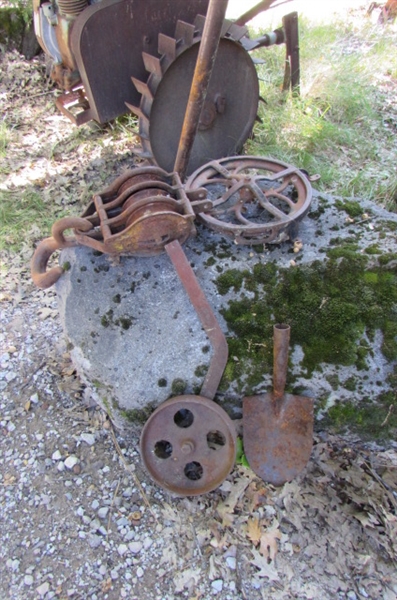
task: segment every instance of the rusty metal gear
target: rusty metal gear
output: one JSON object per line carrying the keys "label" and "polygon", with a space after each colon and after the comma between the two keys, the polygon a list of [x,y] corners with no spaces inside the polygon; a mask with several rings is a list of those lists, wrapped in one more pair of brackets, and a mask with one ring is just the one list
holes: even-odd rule
{"label": "rusty metal gear", "polygon": [[[200,42],[205,21],[204,17],[198,16],[193,24],[177,21],[174,38],[159,34],[158,41],[159,58],[143,52],[144,65],[150,74],[146,83],[132,77],[134,83],[141,96],[140,107],[127,105],[139,118],[139,134],[143,150],[142,156],[169,172],[173,170]],[[247,29],[225,20],[205,102],[202,112],[188,167],[188,174],[210,160],[238,153],[250,134],[256,117],[259,97],[259,86],[255,66],[249,54],[239,42],[247,33]]]}
{"label": "rusty metal gear", "polygon": [[202,494],[213,490],[221,484],[233,468],[236,454],[236,431],[232,421],[225,411],[211,400],[201,396],[184,395],[170,399],[159,406],[147,421],[142,431],[140,442],[140,449],[143,462],[152,479],[164,489],[181,496],[190,496]]}
{"label": "rusty metal gear", "polygon": [[203,188],[207,190],[207,198],[212,201],[212,209],[199,213],[199,219],[212,229],[233,238],[237,244],[278,243],[293,236],[297,224],[308,212],[312,197],[312,189],[309,181],[302,171],[295,167],[273,159],[251,156],[223,158],[209,163],[196,170],[188,179],[185,186],[187,194]]}

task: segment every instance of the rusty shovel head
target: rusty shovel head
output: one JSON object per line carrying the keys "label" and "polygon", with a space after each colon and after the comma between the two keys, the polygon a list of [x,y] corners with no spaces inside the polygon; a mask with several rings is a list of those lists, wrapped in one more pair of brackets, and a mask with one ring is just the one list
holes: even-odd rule
{"label": "rusty shovel head", "polygon": [[290,326],[283,324],[278,324],[273,327],[274,339],[274,349],[273,392],[243,398],[243,433],[245,454],[253,471],[265,481],[277,486],[293,479],[306,465],[310,457],[313,440],[313,402],[311,398],[284,393],[287,373],[290,332]]}
{"label": "rusty shovel head", "polygon": [[313,402],[311,398],[288,394],[284,394],[282,398],[275,399],[273,393],[244,397],[243,404],[243,426],[244,450],[250,466],[255,473],[265,481],[277,486],[281,485],[295,478],[305,467],[310,457],[313,440]]}

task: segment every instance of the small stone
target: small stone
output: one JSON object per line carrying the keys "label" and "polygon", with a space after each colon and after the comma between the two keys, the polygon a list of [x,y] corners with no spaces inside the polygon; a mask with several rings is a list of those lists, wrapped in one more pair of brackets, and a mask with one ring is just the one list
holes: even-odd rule
{"label": "small stone", "polygon": [[128,543],[128,547],[131,553],[136,554],[140,552],[143,546],[141,542],[137,541],[133,542]]}
{"label": "small stone", "polygon": [[128,546],[125,544],[120,544],[117,549],[118,552],[120,556],[123,556],[128,550]]}
{"label": "small stone", "polygon": [[144,569],[143,571],[142,567],[138,567],[136,573],[137,577],[140,578],[144,575]]}
{"label": "small stone", "polygon": [[62,455],[60,451],[59,450],[55,450],[57,451],[54,451],[51,457],[53,461],[58,461],[62,459]]}
{"label": "small stone", "polygon": [[94,445],[95,443],[95,437],[93,434],[89,433],[82,433],[79,438],[90,446]]}
{"label": "small stone", "polygon": [[71,470],[79,463],[79,461],[78,457],[74,455],[70,455],[65,459],[64,463],[67,468]]}
{"label": "small stone", "polygon": [[97,510],[99,506],[99,504],[98,500],[95,499],[91,504],[91,508],[94,510]]}
{"label": "small stone", "polygon": [[147,550],[152,546],[153,542],[153,540],[152,539],[147,537],[147,538],[144,539],[143,546],[145,550]]}
{"label": "small stone", "polygon": [[109,507],[101,507],[98,511],[97,513],[99,518],[104,519],[105,519],[108,513],[109,509]]}
{"label": "small stone", "polygon": [[39,595],[39,596],[44,597],[48,592],[50,588],[49,584],[50,583],[46,582],[42,584],[36,589],[36,590]]}
{"label": "small stone", "polygon": [[223,587],[223,581],[222,579],[219,579],[212,581],[211,586],[213,590],[215,593],[219,593],[222,591]]}
{"label": "small stone", "polygon": [[94,534],[90,534],[88,537],[88,542],[91,548],[95,549],[96,548],[100,546],[102,542],[102,540],[100,536]]}
{"label": "small stone", "polygon": [[7,431],[9,432],[13,432],[16,428],[15,424],[10,421],[9,423],[8,421],[7,427]]}
{"label": "small stone", "polygon": [[77,475],[81,473],[81,465],[79,464],[75,464],[73,467],[73,473]]}
{"label": "small stone", "polygon": [[235,570],[236,568],[236,558],[231,556],[228,556],[226,559],[226,563],[230,569]]}
{"label": "small stone", "polygon": [[63,461],[59,462],[57,466],[57,470],[61,472],[65,470],[65,465]]}
{"label": "small stone", "polygon": [[33,576],[31,575],[25,575],[24,580],[24,584],[28,586],[31,586],[33,584],[34,580]]}

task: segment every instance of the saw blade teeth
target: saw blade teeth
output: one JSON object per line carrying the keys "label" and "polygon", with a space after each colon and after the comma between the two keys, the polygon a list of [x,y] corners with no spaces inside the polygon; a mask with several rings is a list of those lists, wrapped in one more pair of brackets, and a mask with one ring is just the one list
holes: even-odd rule
{"label": "saw blade teeth", "polygon": [[160,55],[165,55],[169,61],[175,60],[176,56],[176,46],[177,42],[175,38],[160,33],[158,36],[158,51]]}
{"label": "saw blade teeth", "polygon": [[175,37],[177,41],[181,40],[183,44],[189,47],[193,44],[195,29],[194,25],[185,22],[178,19],[176,26],[175,33]]}
{"label": "saw blade teeth", "polygon": [[139,108],[141,107],[137,107],[127,102],[125,102],[125,104],[130,111],[139,118],[143,117],[143,114],[141,109]]}
{"label": "saw blade teeth", "polygon": [[135,87],[140,94],[143,95],[150,97],[153,101],[153,95],[147,83],[143,82],[142,81],[135,78],[136,77],[131,77],[131,79]]}
{"label": "saw blade teeth", "polygon": [[163,73],[161,62],[161,59],[145,52],[142,52],[142,56],[144,64],[146,70],[158,76],[158,77],[162,77]]}
{"label": "saw blade teeth", "polygon": [[233,23],[232,21],[225,19],[223,22],[222,28],[221,31],[221,37],[225,37]]}
{"label": "saw blade teeth", "polygon": [[201,33],[203,32],[204,27],[206,18],[202,15],[197,15],[194,21],[195,28]]}
{"label": "saw blade teeth", "polygon": [[227,34],[233,38],[233,40],[238,41],[249,34],[248,29],[248,28],[244,26],[240,26],[233,23],[231,23],[231,24],[227,31]]}

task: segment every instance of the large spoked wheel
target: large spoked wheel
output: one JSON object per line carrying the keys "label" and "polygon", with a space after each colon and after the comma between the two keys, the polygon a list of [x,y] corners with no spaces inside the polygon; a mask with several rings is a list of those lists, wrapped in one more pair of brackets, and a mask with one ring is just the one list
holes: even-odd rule
{"label": "large spoked wheel", "polygon": [[230,157],[213,161],[197,169],[189,178],[186,184],[187,193],[203,188],[207,190],[208,197],[212,202],[212,208],[208,211],[199,213],[199,219],[212,229],[231,237],[239,244],[252,244],[278,242],[288,237],[289,231],[294,222],[301,220],[309,210],[312,197],[312,189],[308,178],[297,168],[277,160],[252,156]]}
{"label": "large spoked wheel", "polygon": [[152,479],[161,487],[177,495],[186,496],[203,494],[215,489],[223,482],[234,466],[236,451],[236,432],[232,421],[224,410],[212,401],[201,396],[183,395],[167,401],[157,408],[145,425],[141,435],[140,446],[143,462]]}

